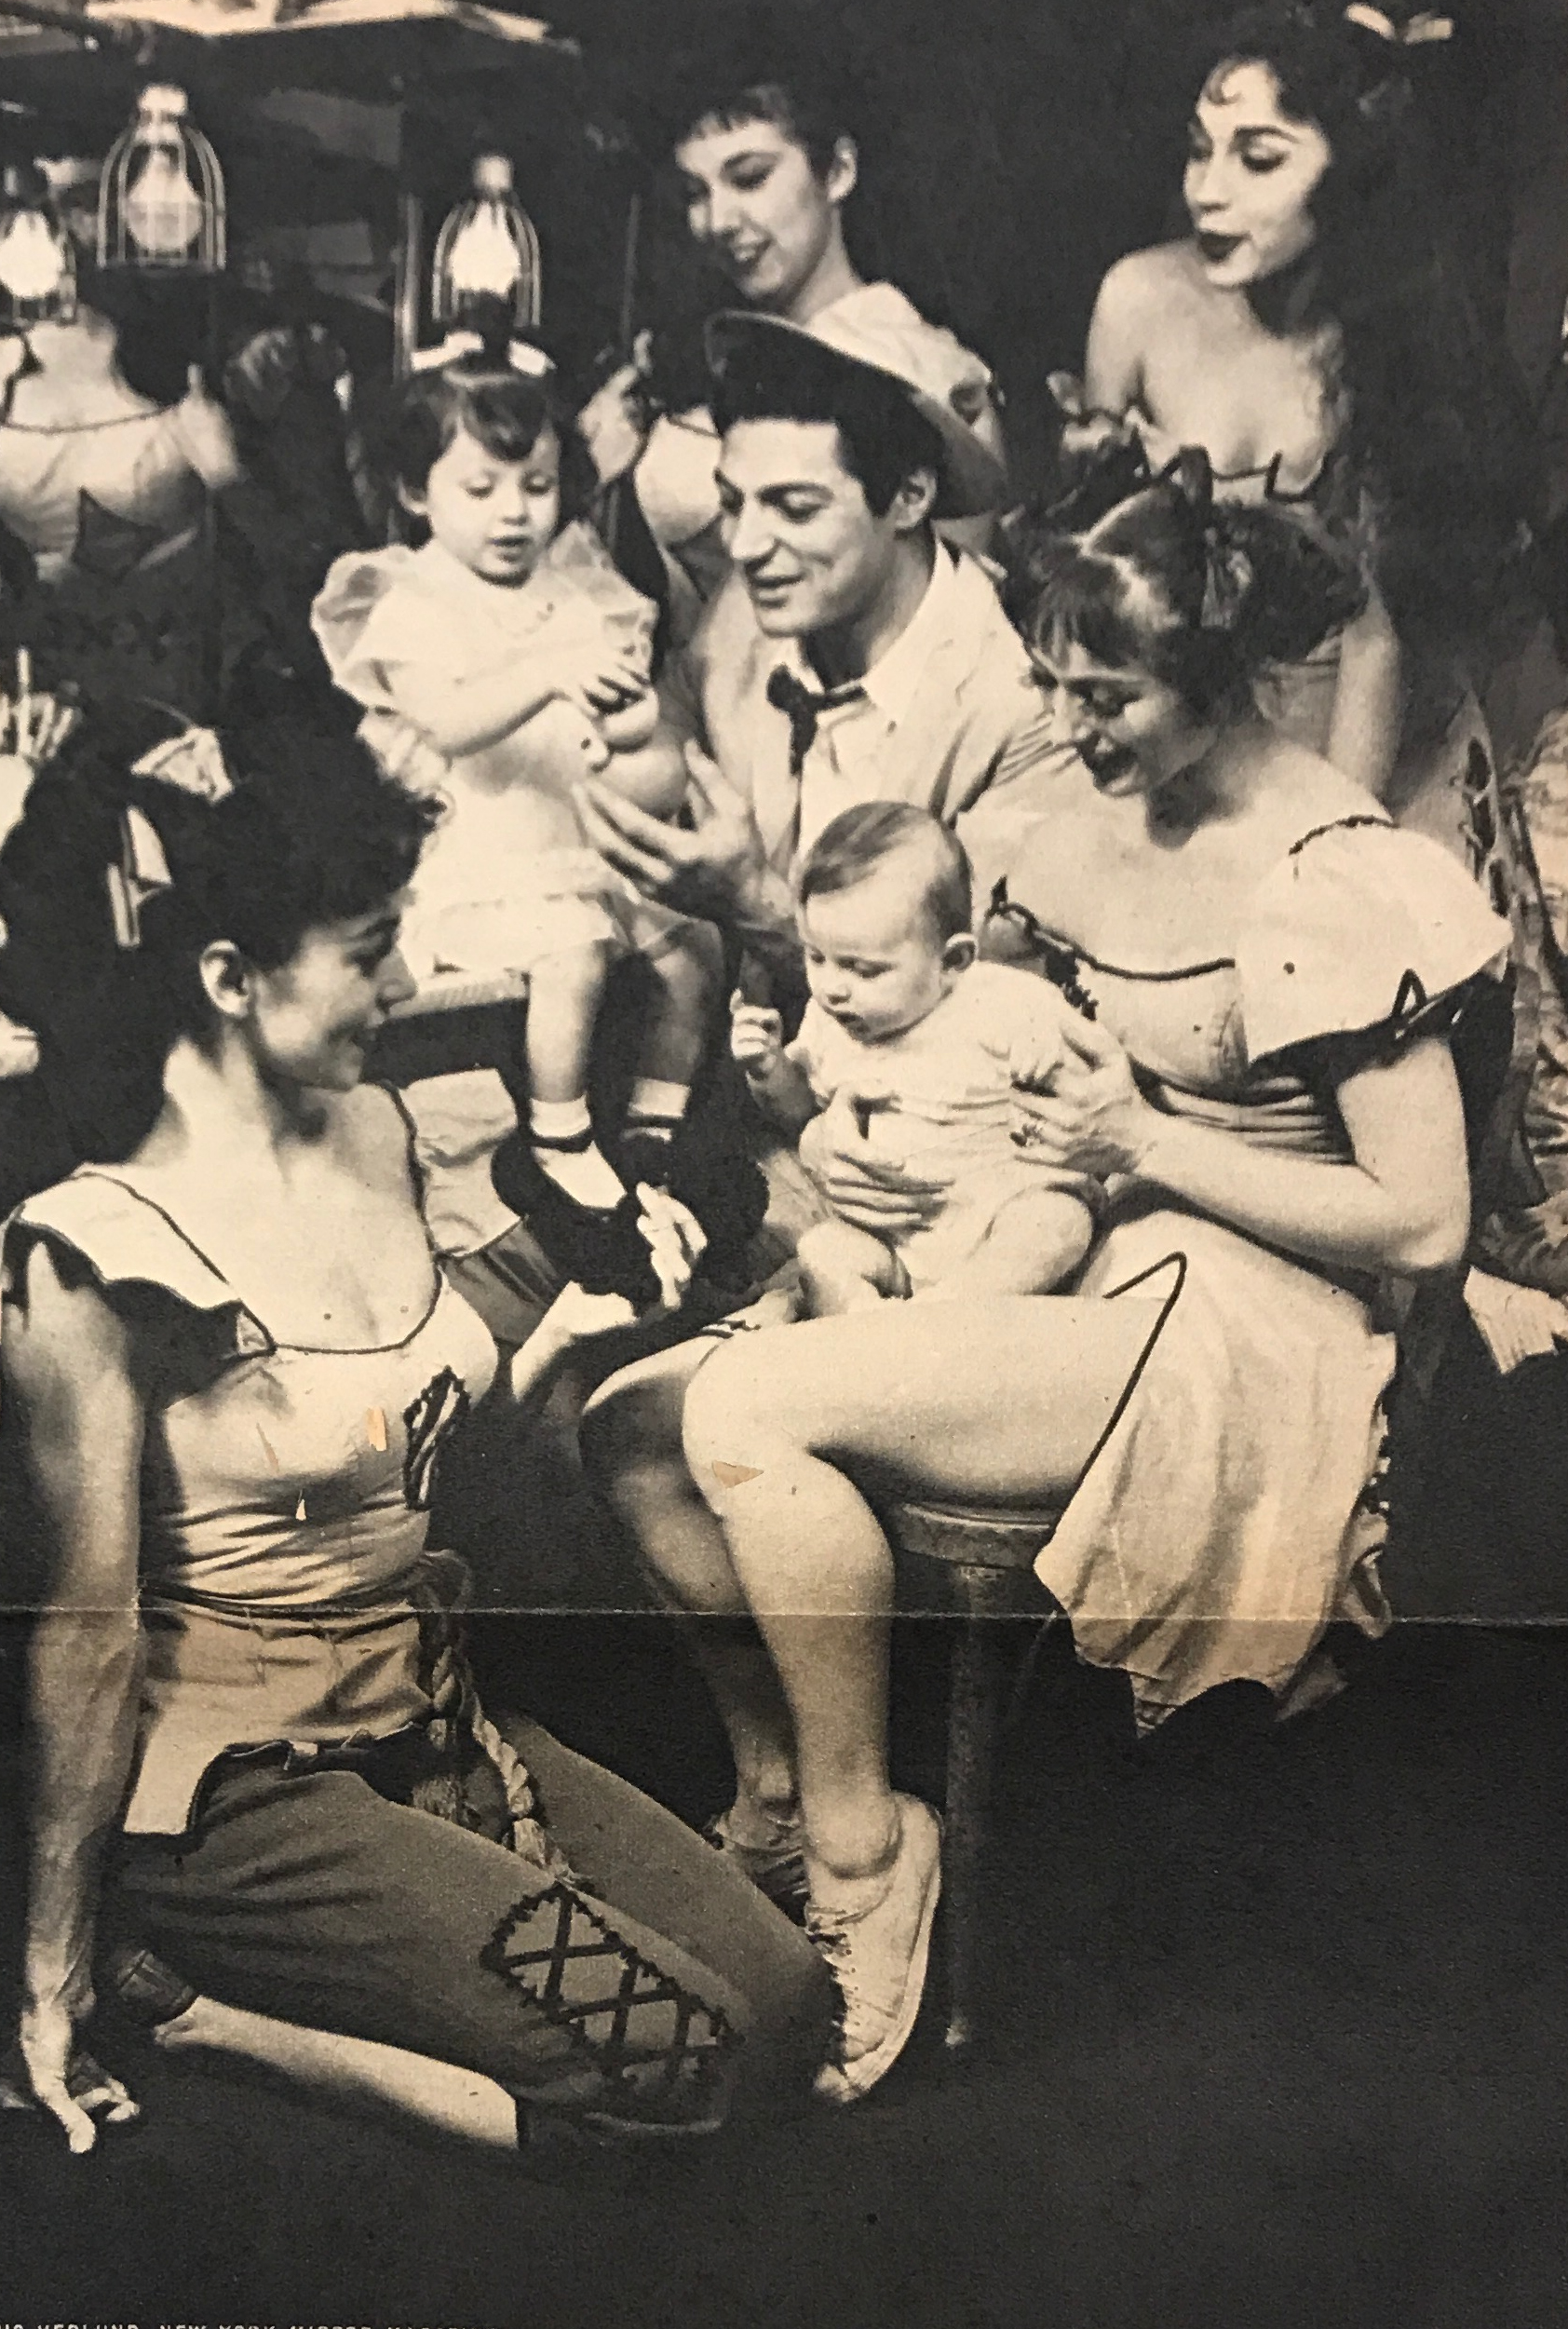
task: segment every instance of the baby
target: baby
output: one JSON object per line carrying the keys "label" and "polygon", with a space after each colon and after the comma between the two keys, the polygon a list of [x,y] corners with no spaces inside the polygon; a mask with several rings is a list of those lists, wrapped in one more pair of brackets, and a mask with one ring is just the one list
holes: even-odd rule
{"label": "baby", "polygon": [[811,997],[797,1039],[785,1049],[777,1012],[732,1000],[732,1049],[765,1112],[795,1135],[842,1090],[859,1103],[869,1156],[895,1158],[922,1178],[952,1180],[951,1194],[936,1220],[882,1239],[838,1218],[809,1229],[799,1243],[803,1288],[811,1315],[829,1316],[889,1298],[1043,1293],[1069,1278],[1088,1253],[1102,1188],[1087,1176],[1031,1165],[1015,1143],[1015,1075],[1037,1076],[1061,1055],[1066,1004],[1050,984],[1021,970],[976,962],[969,866],[959,843],[927,812],[899,804],[873,803],[847,809],[828,824],[797,877],[797,911]]}
{"label": "baby", "polygon": [[[644,900],[584,843],[573,792],[585,771],[602,772],[653,814],[672,815],[686,792],[681,749],[661,726],[650,674],[656,609],[626,582],[582,516],[593,491],[586,455],[552,390],[548,360],[529,346],[482,345],[415,372],[401,389],[386,435],[385,460],[400,504],[429,531],[426,542],[337,561],[311,615],[334,680],[371,713],[362,732],[400,776],[442,789],[451,810],[422,864],[404,927],[404,950],[416,978],[439,969],[528,976],[529,1171],[590,1214],[618,1211],[637,1180],[662,1180],[704,1046],[720,957],[713,931]],[[594,1028],[613,962],[634,952],[652,971],[653,998],[616,1169],[596,1144],[587,1096]]]}

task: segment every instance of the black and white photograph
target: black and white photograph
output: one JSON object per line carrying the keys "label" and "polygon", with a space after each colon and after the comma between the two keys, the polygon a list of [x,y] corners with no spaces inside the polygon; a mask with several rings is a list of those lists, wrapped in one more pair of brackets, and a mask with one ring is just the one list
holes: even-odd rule
{"label": "black and white photograph", "polygon": [[1568,0],[0,0],[0,2329],[1565,2329],[1568,2280]]}

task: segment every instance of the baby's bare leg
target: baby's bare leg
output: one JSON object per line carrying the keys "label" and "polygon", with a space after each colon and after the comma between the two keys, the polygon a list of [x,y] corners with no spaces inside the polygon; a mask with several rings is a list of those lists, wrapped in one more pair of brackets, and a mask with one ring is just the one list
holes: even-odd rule
{"label": "baby's bare leg", "polygon": [[936,1284],[920,1290],[919,1300],[968,1300],[981,1295],[1046,1293],[1059,1286],[1077,1269],[1088,1252],[1093,1237],[1093,1215],[1081,1199],[1060,1190],[1023,1191],[1002,1203],[977,1252]]}
{"label": "baby's bare leg", "polygon": [[808,1314],[815,1318],[835,1317],[879,1305],[884,1300],[899,1298],[909,1292],[907,1277],[896,1254],[881,1239],[837,1219],[813,1225],[799,1239],[797,1255]]}

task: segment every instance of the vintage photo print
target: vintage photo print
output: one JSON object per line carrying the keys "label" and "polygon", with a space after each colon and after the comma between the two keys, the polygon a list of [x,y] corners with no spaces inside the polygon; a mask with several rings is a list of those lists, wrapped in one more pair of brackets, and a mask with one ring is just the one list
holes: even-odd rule
{"label": "vintage photo print", "polygon": [[1562,1809],[1568,1792],[1568,12],[1554,0],[0,0],[0,2329],[1550,2329],[1564,2319]]}

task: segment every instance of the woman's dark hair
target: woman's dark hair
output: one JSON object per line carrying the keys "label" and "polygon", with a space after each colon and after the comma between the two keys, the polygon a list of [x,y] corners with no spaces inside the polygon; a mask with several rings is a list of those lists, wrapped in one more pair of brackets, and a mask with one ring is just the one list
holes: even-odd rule
{"label": "woman's dark hair", "polygon": [[[388,778],[358,739],[281,724],[227,735],[221,740],[234,789],[216,802],[130,768],[137,758],[178,729],[167,716],[137,707],[117,725],[85,725],[34,783],[22,819],[0,849],[0,1008],[39,1036],[41,1074],[78,1155],[103,1159],[123,1157],[144,1136],[158,1111],[163,1066],[176,1037],[208,1038],[213,1020],[196,968],[203,950],[227,938],[258,969],[276,969],[292,958],[309,930],[370,914],[407,887],[440,807]],[[135,945],[126,945],[112,908],[113,868],[124,867],[129,810],[151,826],[170,880],[139,903]]]}
{"label": "woman's dark hair", "polygon": [[776,2],[772,7],[743,8],[726,23],[721,18],[705,26],[702,40],[673,54],[645,105],[642,138],[653,164],[664,162],[675,147],[706,127],[731,129],[765,121],[804,152],[818,180],[827,176],[840,141],[854,138],[858,94],[842,61],[844,29],[821,7],[787,10]]}
{"label": "woman's dark hair", "polygon": [[1019,530],[1007,591],[1008,612],[1030,651],[1045,657],[1064,638],[1109,669],[1142,668],[1174,687],[1198,718],[1222,715],[1246,703],[1253,679],[1271,662],[1298,662],[1364,609],[1367,592],[1357,561],[1276,509],[1216,503],[1207,456],[1188,451],[1162,476],[1119,503],[1084,533]]}
{"label": "woman's dark hair", "polygon": [[1455,646],[1477,635],[1492,617],[1534,500],[1528,415],[1496,334],[1486,331],[1477,309],[1470,266],[1445,198],[1426,92],[1416,84],[1453,44],[1410,48],[1358,26],[1340,10],[1270,0],[1243,11],[1205,41],[1198,56],[1199,86],[1207,89],[1232,66],[1259,63],[1274,77],[1282,112],[1322,130],[1333,157],[1313,201],[1323,310],[1337,323],[1339,345],[1325,386],[1343,414],[1340,446],[1347,518],[1360,496],[1375,537],[1374,569],[1398,629]]}
{"label": "woman's dark hair", "polygon": [[919,469],[929,469],[940,481],[946,460],[939,436],[893,380],[884,380],[870,368],[853,365],[804,336],[797,341],[780,333],[763,351],[734,354],[727,359],[711,399],[712,414],[721,434],[737,421],[776,418],[836,426],[846,468],[858,480],[873,515],[884,516],[905,481]]}
{"label": "woman's dark hair", "polygon": [[508,318],[500,313],[475,319],[485,339],[481,349],[439,368],[413,373],[384,397],[380,411],[371,414],[368,430],[373,458],[390,485],[423,494],[433,467],[463,429],[474,437],[495,460],[508,462],[525,461],[545,428],[554,428],[561,447],[561,522],[587,516],[599,486],[589,455],[553,372],[537,374],[520,372],[508,361]]}

